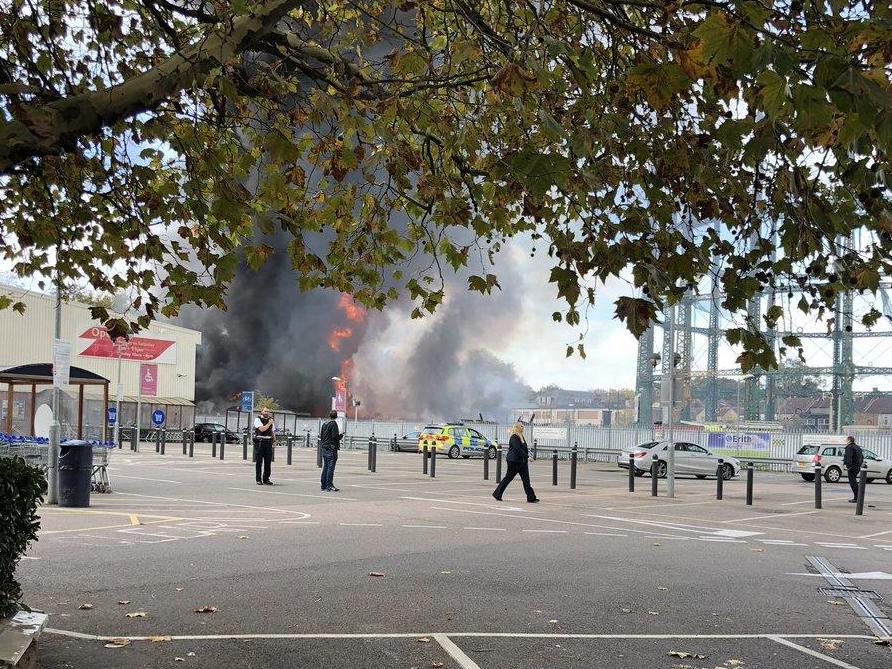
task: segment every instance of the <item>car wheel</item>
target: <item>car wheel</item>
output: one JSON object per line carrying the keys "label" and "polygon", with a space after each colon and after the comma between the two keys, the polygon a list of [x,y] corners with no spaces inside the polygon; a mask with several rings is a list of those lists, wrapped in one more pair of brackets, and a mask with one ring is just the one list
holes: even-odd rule
{"label": "car wheel", "polygon": [[667,475],[667,465],[665,461],[658,461],[657,468],[657,474],[658,478],[665,478]]}
{"label": "car wheel", "polygon": [[487,449],[486,453],[488,457],[488,458],[492,460],[496,458],[497,454],[497,450],[496,450],[495,446],[489,446]]}
{"label": "car wheel", "polygon": [[459,447],[457,445],[453,445],[448,452],[448,459],[457,459],[460,455],[461,452]]}
{"label": "car wheel", "polygon": [[696,478],[702,480],[707,478],[707,475],[703,474],[698,474],[697,473]]}
{"label": "car wheel", "polygon": [[815,474],[813,473],[800,473],[800,474],[802,478],[803,479],[808,482],[813,482],[815,479]]}
{"label": "car wheel", "polygon": [[835,483],[839,481],[841,477],[841,472],[840,468],[835,466],[830,466],[826,471],[824,475],[826,481],[830,483]]}
{"label": "car wheel", "polygon": [[890,469],[885,478],[885,480],[887,484],[892,485],[892,469]]}
{"label": "car wheel", "polygon": [[734,469],[732,465],[726,463],[722,465],[721,474],[723,480],[730,480],[734,475]]}

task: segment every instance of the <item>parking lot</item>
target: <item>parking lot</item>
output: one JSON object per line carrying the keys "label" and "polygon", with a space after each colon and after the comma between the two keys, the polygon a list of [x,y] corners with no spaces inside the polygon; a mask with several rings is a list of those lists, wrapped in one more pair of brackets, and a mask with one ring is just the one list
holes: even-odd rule
{"label": "parking lot", "polygon": [[628,493],[626,476],[613,465],[580,463],[577,490],[568,490],[568,463],[560,463],[559,486],[552,486],[550,461],[530,463],[540,505],[527,505],[519,481],[510,485],[501,504],[489,497],[496,480],[482,481],[482,460],[437,460],[436,479],[423,475],[418,454],[380,452],[375,473],[368,473],[365,451],[342,451],[335,481],[340,493],[320,492],[314,450],[296,449],[291,467],[280,449],[273,467],[274,487],[256,487],[251,463],[242,462],[240,448],[227,449],[227,461],[210,459],[208,445],[196,444],[196,455],[112,452],[112,495],[94,495],[91,509],[43,508],[41,537],[17,571],[29,605],[50,612],[50,629],[40,640],[43,667],[446,667],[493,669],[600,667],[732,668],[833,666],[878,669],[892,665],[892,649],[874,642],[892,608],[892,485],[870,484],[864,517],[855,517],[848,486],[824,484],[824,509],[813,509],[813,487],[792,474],[756,473],[754,506],[745,506],[742,477],[726,483],[722,502],[715,499],[715,480],[679,479],[676,499],[650,497],[650,479],[636,478],[637,492]]}

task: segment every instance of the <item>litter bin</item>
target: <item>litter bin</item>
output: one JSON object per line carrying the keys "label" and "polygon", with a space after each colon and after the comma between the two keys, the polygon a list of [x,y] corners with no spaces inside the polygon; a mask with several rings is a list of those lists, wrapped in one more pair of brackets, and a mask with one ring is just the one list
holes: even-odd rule
{"label": "litter bin", "polygon": [[81,440],[69,440],[60,445],[58,486],[59,484],[59,505],[63,507],[89,507],[92,475],[92,446],[89,442]]}

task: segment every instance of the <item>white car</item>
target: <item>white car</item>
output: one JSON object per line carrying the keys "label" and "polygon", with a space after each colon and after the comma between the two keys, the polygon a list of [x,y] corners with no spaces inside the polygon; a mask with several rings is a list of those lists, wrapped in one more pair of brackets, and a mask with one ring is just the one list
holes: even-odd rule
{"label": "white car", "polygon": [[[805,445],[800,448],[794,458],[793,465],[794,471],[798,472],[805,481],[814,481],[815,477],[814,468],[819,461],[822,466],[824,479],[828,482],[834,483],[839,481],[844,476],[845,468],[843,462],[845,446],[837,445]],[[862,447],[864,463],[868,465],[867,482],[878,479],[882,479],[892,486],[892,460],[881,458],[874,452]]]}
{"label": "white car", "polygon": [[[719,458],[723,459],[722,470],[722,478],[727,481],[737,475],[741,468],[739,461],[733,457],[715,455],[699,445],[687,442],[675,442],[675,474],[692,474],[701,480],[711,476],[716,476]],[[651,442],[623,450],[618,459],[618,467],[628,470],[630,455],[633,459],[635,475],[639,476],[650,471],[653,455],[657,454],[657,474],[660,479],[667,475],[668,442]]]}

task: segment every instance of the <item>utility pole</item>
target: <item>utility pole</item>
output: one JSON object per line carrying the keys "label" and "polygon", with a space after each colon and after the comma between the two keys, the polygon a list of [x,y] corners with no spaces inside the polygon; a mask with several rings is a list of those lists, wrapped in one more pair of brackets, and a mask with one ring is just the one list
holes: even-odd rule
{"label": "utility pole", "polygon": [[120,342],[116,342],[116,347],[118,355],[117,374],[116,408],[116,412],[113,436],[114,441],[116,445],[120,443],[119,439],[120,433],[119,429],[121,417],[121,406],[123,390],[122,383],[122,351],[123,347]]}
{"label": "utility pole", "polygon": [[668,404],[668,431],[669,450],[667,460],[667,497],[675,498],[675,454],[673,429],[674,425],[674,386],[676,362],[675,357],[675,340],[674,315],[675,307],[672,306],[667,315],[668,324],[669,354]]}
{"label": "utility pole", "polygon": [[[59,416],[61,405],[61,389],[54,379],[52,399],[52,419],[49,430],[48,461],[48,479],[47,504],[52,505],[58,504],[58,469],[60,434],[60,427]],[[59,273],[57,268],[56,285],[55,318],[54,337],[54,349],[56,348],[55,343],[61,341],[61,321],[62,301],[61,292],[62,286]],[[53,364],[57,364],[55,358]],[[11,405],[8,411],[12,411]]]}

